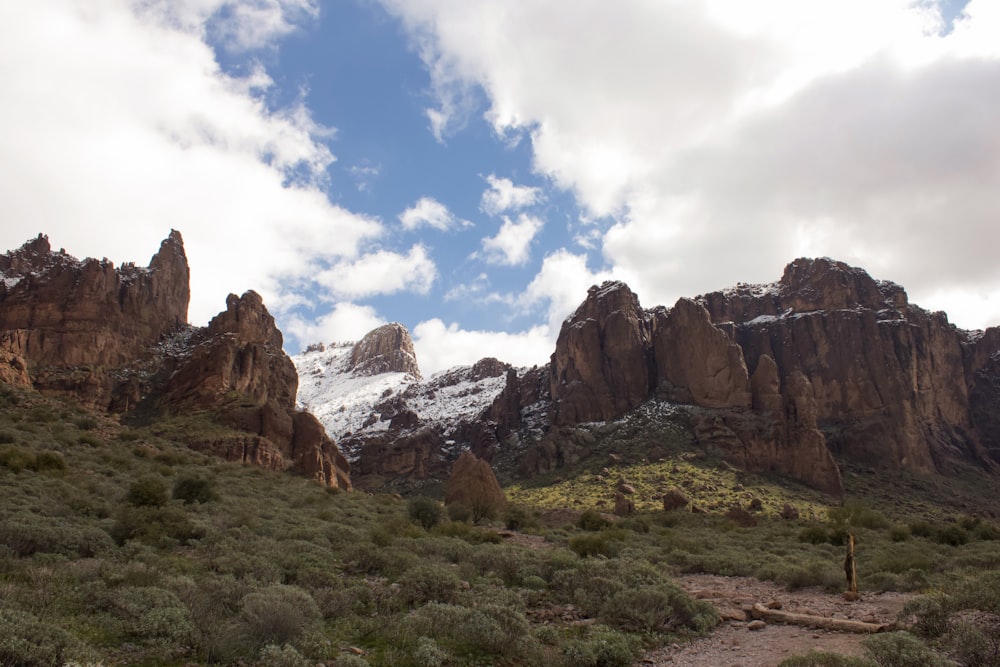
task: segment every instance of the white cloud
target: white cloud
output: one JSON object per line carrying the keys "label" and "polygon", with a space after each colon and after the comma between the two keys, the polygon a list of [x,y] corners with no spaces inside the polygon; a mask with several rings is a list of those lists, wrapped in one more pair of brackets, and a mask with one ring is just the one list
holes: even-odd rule
{"label": "white cloud", "polygon": [[380,250],[366,254],[355,260],[338,263],[318,273],[315,278],[316,282],[326,288],[333,297],[352,299],[409,291],[423,294],[427,293],[437,276],[436,266],[423,245],[413,245],[405,255],[390,251]]}
{"label": "white cloud", "polygon": [[541,188],[536,187],[515,185],[512,180],[505,178],[498,178],[493,173],[485,177],[490,187],[482,193],[480,208],[493,217],[509,211],[517,211],[535,205],[544,199]]}
{"label": "white cloud", "polygon": [[526,263],[530,256],[530,249],[531,243],[544,225],[543,221],[537,217],[522,213],[518,217],[516,222],[505,216],[496,236],[484,238],[482,242],[486,260],[491,263],[514,266]]}
{"label": "white cloud", "polygon": [[[379,222],[331,204],[322,187],[332,156],[324,141],[330,132],[314,122],[301,102],[286,108],[270,108],[263,98],[271,79],[259,66],[242,79],[224,74],[205,40],[206,22],[227,3],[195,0],[138,4],[127,0],[103,0],[82,4],[65,0],[0,3],[0,75],[6,98],[0,109],[0,213],[0,247],[13,248],[42,232],[73,254],[143,262],[174,227],[182,232],[192,270],[190,320],[202,324],[224,308],[227,293],[256,289],[275,312],[302,297],[290,290],[306,285],[317,265],[359,258],[364,242],[384,232]],[[268,10],[257,25],[253,14],[240,16],[244,43],[257,44],[283,35],[289,14],[312,3],[287,1],[254,3]]]}
{"label": "white cloud", "polygon": [[[585,256],[574,254],[564,249],[560,249],[545,257],[541,269],[522,293],[514,298],[514,302],[519,308],[527,310],[542,307],[546,308],[548,328],[556,337],[563,321],[585,300],[589,287],[617,277],[610,272],[604,271],[592,272],[587,268]],[[554,346],[555,338],[551,340]]]}
{"label": "white cloud", "polygon": [[[470,4],[441,0],[381,0],[407,26],[427,64],[443,117],[459,116],[465,108],[452,102],[479,92],[487,97],[487,114],[499,136],[530,135],[535,171],[574,193],[586,216],[616,218],[602,239],[603,257],[650,305],[744,281],[774,280],[801,249],[861,264],[880,277],[901,281],[917,304],[937,294],[1000,294],[1000,269],[989,252],[1000,243],[995,211],[1000,210],[1000,125],[1000,13],[994,0],[971,0],[948,33],[936,3],[907,0],[826,0],[804,3],[793,0],[665,0],[661,2],[580,0],[570,7],[554,0],[485,0]],[[994,324],[983,310],[956,296],[948,313],[962,326]]]}
{"label": "white cloud", "polygon": [[546,326],[534,327],[525,332],[511,333],[488,331],[464,330],[454,323],[447,325],[438,318],[420,322],[413,330],[414,347],[422,369],[426,376],[460,365],[470,365],[487,356],[496,356],[502,360],[515,366],[531,366],[545,364],[552,352],[554,340]]}
{"label": "white cloud", "polygon": [[348,302],[340,302],[331,311],[314,320],[307,320],[299,316],[287,317],[284,329],[286,334],[296,340],[302,348],[309,344],[320,342],[327,343],[356,341],[372,330],[386,323],[372,307]]}
{"label": "white cloud", "polygon": [[442,231],[447,231],[460,227],[464,228],[473,226],[471,222],[456,217],[445,205],[430,197],[422,197],[411,207],[404,211],[398,216],[405,230],[414,230],[426,226]]}

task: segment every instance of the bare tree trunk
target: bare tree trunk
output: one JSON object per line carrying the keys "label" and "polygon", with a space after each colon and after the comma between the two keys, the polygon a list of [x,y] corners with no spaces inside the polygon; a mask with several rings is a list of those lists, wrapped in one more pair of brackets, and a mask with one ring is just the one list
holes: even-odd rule
{"label": "bare tree trunk", "polygon": [[845,559],[844,566],[848,592],[854,594],[858,593],[855,553],[855,538],[853,533],[849,533],[848,538],[847,553]]}
{"label": "bare tree trunk", "polygon": [[804,626],[842,632],[863,633],[876,633],[894,629],[895,623],[874,623],[801,614],[769,609],[760,603],[756,603],[753,607],[751,614],[754,618],[776,623]]}

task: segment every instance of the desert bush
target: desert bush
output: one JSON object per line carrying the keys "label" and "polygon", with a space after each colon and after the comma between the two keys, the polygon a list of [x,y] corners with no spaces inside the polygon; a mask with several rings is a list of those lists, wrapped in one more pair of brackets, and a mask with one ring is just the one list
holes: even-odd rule
{"label": "desert bush", "polygon": [[819,524],[804,527],[798,534],[798,541],[816,545],[826,543],[829,538],[829,531],[827,527]]}
{"label": "desert bush", "polygon": [[568,548],[582,557],[602,556],[611,558],[620,551],[625,538],[625,531],[609,530],[600,532],[577,535],[570,538],[568,542]]}
{"label": "desert bush", "polygon": [[312,662],[303,657],[293,646],[286,644],[280,647],[274,644],[268,644],[261,649],[258,656],[258,664],[262,667],[312,667]]}
{"label": "desert bush", "polygon": [[61,665],[74,658],[79,650],[78,642],[73,636],[56,626],[42,621],[33,615],[12,609],[0,609],[0,658],[0,665],[24,667],[48,667],[52,665]]}
{"label": "desert bush", "polygon": [[452,602],[456,599],[460,586],[460,580],[451,567],[444,565],[425,564],[407,570],[397,581],[400,596],[404,603],[413,606],[417,606],[431,601],[440,602]]}
{"label": "desert bush", "polygon": [[252,592],[245,596],[241,602],[240,616],[246,627],[248,641],[259,647],[269,644],[281,645],[294,642],[305,632],[313,628],[321,618],[320,610],[311,596],[305,591],[297,587],[277,584]]}
{"label": "desert bush", "polygon": [[973,532],[975,539],[986,541],[993,541],[1000,540],[1000,527],[993,523],[987,522],[983,522],[976,526]]}
{"label": "desert bush", "polygon": [[843,572],[837,568],[837,563],[816,559],[811,559],[785,568],[777,575],[778,582],[783,584],[790,591],[813,586],[822,587],[829,591],[836,591],[842,589],[844,585]]}
{"label": "desert bush", "polygon": [[77,443],[96,448],[100,448],[106,446],[104,440],[95,434],[90,432],[84,432],[79,435],[77,439]]}
{"label": "desert bush", "polygon": [[217,499],[214,481],[209,478],[193,475],[180,475],[174,483],[171,494],[173,499],[182,501],[186,504],[197,502],[204,504]]}
{"label": "desert bush", "polygon": [[984,625],[982,617],[977,623],[967,620],[960,620],[953,622],[948,644],[952,649],[954,655],[964,667],[994,667],[1000,663],[1000,618],[993,616],[989,625]]}
{"label": "desert bush", "polygon": [[88,431],[94,430],[99,424],[95,418],[87,416],[79,417],[72,422],[79,430]]}
{"label": "desert bush", "polygon": [[18,473],[33,466],[35,459],[34,455],[17,447],[6,446],[0,448],[0,465],[14,473]]}
{"label": "desert bush", "polygon": [[159,476],[148,475],[141,477],[131,484],[126,495],[126,502],[135,507],[160,507],[168,503],[168,493],[166,484]]}
{"label": "desert bush", "polygon": [[969,540],[969,536],[967,530],[959,525],[952,524],[941,528],[937,531],[934,537],[936,541],[942,544],[953,546],[960,546],[966,544]]}
{"label": "desert bush", "polygon": [[335,667],[370,667],[370,663],[360,656],[349,654],[343,654],[345,655],[338,656],[335,662]]}
{"label": "desert bush", "polygon": [[931,538],[935,536],[936,532],[935,528],[927,521],[917,521],[909,524],[910,532],[914,537]]}
{"label": "desert bush", "polygon": [[184,511],[174,507],[137,506],[123,506],[119,511],[109,532],[112,537],[120,546],[133,539],[152,545],[166,546],[173,541],[184,544],[204,536],[205,531],[194,524]]}
{"label": "desert bush", "polygon": [[454,657],[447,651],[443,649],[432,639],[428,637],[418,637],[416,643],[412,656],[415,662],[422,667],[441,667],[450,664],[454,661]]}
{"label": "desert bush", "polygon": [[834,653],[811,651],[803,656],[793,656],[782,661],[778,667],[879,667],[869,659],[846,656]]}
{"label": "desert bush", "polygon": [[519,610],[493,603],[482,604],[476,608],[433,602],[416,609],[405,619],[411,635],[430,637],[457,653],[483,653],[499,656],[512,657],[520,654],[525,648],[525,642],[530,639],[528,621]]}
{"label": "desert bush", "polygon": [[446,508],[449,519],[453,522],[471,522],[473,518],[473,512],[471,507],[463,503],[454,502],[446,506]]}
{"label": "desert bush", "polygon": [[578,667],[624,667],[631,665],[641,650],[641,644],[633,637],[603,625],[596,625],[586,629],[584,637],[572,639],[565,643],[562,649],[562,655],[567,665]]}
{"label": "desert bush", "polygon": [[434,535],[445,537],[453,537],[458,538],[470,544],[476,544],[491,543],[496,544],[501,543],[503,539],[500,535],[493,531],[472,526],[466,522],[453,520],[438,525],[433,531]]}
{"label": "desert bush", "polygon": [[577,521],[577,525],[580,529],[588,531],[599,531],[609,526],[611,522],[595,509],[586,509],[580,516]]}
{"label": "desert bush", "polygon": [[538,528],[539,526],[538,520],[534,513],[525,507],[512,505],[508,507],[504,517],[504,524],[508,530],[513,530],[520,531]]}
{"label": "desert bush", "polygon": [[899,524],[892,526],[889,530],[889,537],[892,542],[903,542],[909,539],[911,535],[911,531],[910,527],[904,524]]}
{"label": "desert bush", "polygon": [[873,635],[862,640],[862,645],[867,656],[880,667],[948,667],[950,663],[931,650],[918,639],[906,632],[892,632]]}
{"label": "desert bush", "polygon": [[15,442],[17,438],[12,432],[4,430],[5,431],[0,431],[0,444],[11,444]]}
{"label": "desert bush", "polygon": [[0,545],[6,545],[17,557],[27,557],[39,553],[59,554],[71,557],[91,557],[115,548],[107,533],[95,527],[71,525],[44,517],[20,514],[0,522]]}
{"label": "desert bush", "polygon": [[848,501],[841,507],[828,509],[828,518],[831,523],[852,528],[865,528],[875,530],[889,527],[889,522],[881,513],[866,506],[861,502],[853,499]]}
{"label": "desert bush", "polygon": [[411,520],[425,529],[430,530],[440,523],[443,517],[444,512],[440,503],[432,499],[424,497],[417,497],[409,500],[407,504],[407,511]]}

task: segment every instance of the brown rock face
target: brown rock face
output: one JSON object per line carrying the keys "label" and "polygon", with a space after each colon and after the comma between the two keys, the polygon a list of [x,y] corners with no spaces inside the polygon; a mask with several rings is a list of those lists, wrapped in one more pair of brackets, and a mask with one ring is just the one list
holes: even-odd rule
{"label": "brown rock face", "polygon": [[[798,259],[787,267],[780,282],[767,286],[744,286],[699,297],[718,326],[733,326],[734,336],[748,361],[769,358],[775,362],[778,376],[786,387],[796,372],[809,379],[818,425],[826,434],[828,446],[845,458],[885,467],[931,472],[939,470],[942,459],[955,455],[979,461],[986,457],[978,442],[989,437],[986,432],[974,433],[969,397],[974,375],[982,369],[989,355],[971,343],[969,335],[949,324],[943,313],[929,313],[908,303],[905,291],[896,284],[872,279],[865,271],[826,259]],[[760,386],[754,390],[755,405],[766,394]],[[769,384],[773,384],[773,373],[766,369]]]}
{"label": "brown rock face", "polygon": [[585,301],[562,326],[551,361],[550,393],[553,399],[553,420],[556,425],[616,419],[648,398],[653,388],[648,327],[645,312],[641,309],[638,299],[627,286],[619,282],[607,282],[600,286],[591,288]]}
{"label": "brown rock face", "polygon": [[[169,411],[210,410],[217,412],[224,424],[261,437],[248,448],[238,443],[232,453],[222,453],[223,457],[245,460],[248,455],[270,467],[291,468],[328,486],[350,489],[349,465],[316,419],[311,414],[294,411],[298,379],[294,366],[282,349],[282,336],[258,294],[249,290],[241,298],[231,294],[227,299],[227,309],[215,317],[204,330],[194,335],[194,345],[169,378],[157,403]],[[219,447],[208,446],[213,452]]]}
{"label": "brown rock face", "polygon": [[357,375],[375,375],[388,372],[397,372],[408,373],[419,379],[421,377],[411,337],[405,327],[398,323],[391,323],[377,328],[365,335],[363,339],[356,344],[351,353],[350,369]]}
{"label": "brown rock face", "polygon": [[145,269],[127,263],[116,269],[108,260],[87,259],[80,261],[62,252],[52,253],[47,237],[41,235],[18,249],[0,256],[0,329],[4,332],[10,351],[23,357],[31,366],[56,367],[88,365],[115,366],[131,361],[163,336],[186,323],[189,298],[188,267],[180,234],[173,230]]}
{"label": "brown rock face", "polygon": [[657,384],[668,387],[666,395],[673,400],[713,408],[736,407],[749,407],[751,402],[747,371],[741,349],[725,333],[713,325],[705,308],[693,300],[681,298],[671,310],[656,309],[653,315],[653,355],[655,362]]}
{"label": "brown rock face", "polygon": [[327,485],[350,489],[349,465],[312,415],[294,411],[298,375],[282,348],[282,337],[259,295],[253,292],[227,298],[227,309],[202,330],[186,325],[189,296],[189,270],[180,233],[173,230],[145,269],[128,263],[116,269],[108,260],[78,260],[63,252],[54,253],[43,235],[0,257],[0,381],[27,384],[39,390],[65,393],[96,408],[119,412],[155,407],[173,412],[210,411],[223,423],[247,433],[189,443],[226,459],[279,469],[293,468]]}
{"label": "brown rock face", "polygon": [[492,469],[487,462],[478,458],[469,451],[464,451],[454,463],[448,482],[445,501],[446,505],[456,503],[464,504],[473,509],[473,515],[486,516],[489,511],[498,509],[506,503],[505,497]]}
{"label": "brown rock face", "polygon": [[[943,313],[929,313],[908,303],[905,291],[896,284],[872,279],[865,271],[827,259],[801,259],[789,264],[779,282],[769,285],[746,285],[678,302],[673,308],[642,311],[634,294],[618,282],[591,288],[585,303],[564,323],[551,364],[552,424],[559,426],[618,418],[652,396],[708,409],[691,413],[696,441],[749,468],[779,471],[836,495],[843,491],[840,475],[831,453],[870,465],[926,472],[941,472],[944,461],[957,458],[991,467],[1000,459],[1000,335],[1000,328],[972,334],[954,328]],[[514,414],[515,383],[510,381],[502,403],[494,404],[498,416]]]}

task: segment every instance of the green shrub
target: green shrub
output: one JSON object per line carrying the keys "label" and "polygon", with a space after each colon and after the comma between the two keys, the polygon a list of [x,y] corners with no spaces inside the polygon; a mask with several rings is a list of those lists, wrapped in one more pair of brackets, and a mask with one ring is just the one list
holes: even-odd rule
{"label": "green shrub", "polygon": [[903,542],[909,539],[911,535],[911,531],[910,527],[904,524],[893,525],[889,530],[889,536],[892,542]]}
{"label": "green shrub", "polygon": [[343,654],[345,655],[338,656],[334,664],[337,667],[370,667],[370,663],[362,657],[351,654]]}
{"label": "green shrub", "polygon": [[408,515],[413,522],[427,530],[430,530],[439,524],[443,517],[444,512],[440,503],[432,499],[424,497],[416,497],[408,501],[407,506]]}
{"label": "green shrub", "polygon": [[802,656],[793,656],[782,661],[778,667],[877,667],[876,663],[863,658],[851,657],[833,653],[811,651],[807,654]]}
{"label": "green shrub", "polygon": [[196,502],[204,504],[216,500],[217,496],[215,489],[214,481],[209,478],[192,475],[181,475],[174,483],[171,495],[176,500],[180,500],[187,504]]}
{"label": "green shrub", "polygon": [[621,549],[625,536],[624,531],[601,531],[601,532],[578,535],[571,537],[567,543],[570,550],[582,557],[601,556],[610,558],[616,555]]}
{"label": "green shrub", "polygon": [[522,612],[508,605],[500,605],[493,602],[482,604],[475,608],[432,602],[414,610],[406,619],[411,635],[432,637],[444,645],[472,653],[484,653],[498,656],[513,657],[521,654],[525,649],[525,642],[529,640],[529,625]]}
{"label": "green shrub", "polygon": [[95,434],[90,432],[85,432],[80,434],[77,440],[78,444],[87,445],[96,448],[100,448],[106,446],[104,440]]}
{"label": "green shrub", "polygon": [[910,531],[913,536],[925,538],[932,538],[936,535],[936,531],[930,523],[926,521],[919,521],[909,524]]}
{"label": "green shrub", "polygon": [[799,533],[798,538],[800,542],[817,545],[827,542],[829,538],[829,531],[826,526],[818,525],[805,526]]}
{"label": "green shrub", "polygon": [[637,658],[641,650],[641,645],[636,638],[602,625],[595,625],[587,629],[584,637],[566,642],[562,649],[562,654],[566,664],[576,667],[628,667]]}
{"label": "green shrub", "polygon": [[24,667],[49,667],[53,665],[62,665],[75,657],[75,653],[79,650],[78,643],[73,636],[56,626],[42,621],[30,614],[12,609],[0,609],[0,665]]}
{"label": "green shrub", "polygon": [[862,640],[862,645],[867,656],[880,667],[947,667],[950,663],[932,651],[917,638],[905,632],[893,632],[873,635]]}
{"label": "green shrub", "polygon": [[81,430],[88,431],[94,430],[99,425],[96,419],[92,417],[81,417],[74,420],[73,422],[76,427]]}
{"label": "green shrub", "polygon": [[307,592],[297,587],[278,584],[247,594],[241,602],[240,616],[247,629],[247,640],[260,647],[270,644],[281,645],[294,642],[304,633],[317,625],[321,617],[317,604]]}
{"label": "green shrub", "polygon": [[503,541],[503,538],[497,533],[493,531],[475,527],[462,521],[456,521],[452,520],[438,525],[433,532],[437,536],[458,538],[470,544],[477,544],[490,543],[497,544]]}
{"label": "green shrub", "polygon": [[465,504],[456,502],[446,506],[447,513],[449,518],[452,522],[471,522],[473,517],[472,508]]}
{"label": "green shrub", "polygon": [[160,507],[168,503],[168,493],[166,485],[160,476],[147,475],[140,478],[131,484],[126,495],[126,501],[131,505],[137,507]]}
{"label": "green shrub", "polygon": [[428,637],[418,637],[415,649],[413,651],[414,662],[422,667],[442,667],[454,663],[454,657],[447,651],[443,649],[432,639]]}
{"label": "green shrub", "polygon": [[994,667],[1000,663],[1000,629],[997,625],[998,618],[994,617],[989,625],[962,620],[955,622],[949,635],[948,645],[952,647],[953,654],[964,667]]}
{"label": "green shrub", "polygon": [[108,532],[120,546],[133,539],[152,545],[165,546],[174,541],[184,544],[204,536],[204,530],[194,524],[185,512],[175,507],[135,506],[123,506],[118,512],[114,523]]}
{"label": "green shrub", "polygon": [[577,526],[583,530],[590,531],[599,531],[609,526],[611,522],[595,509],[586,509],[580,516],[577,521]]}
{"label": "green shrub", "polygon": [[6,431],[0,431],[0,444],[11,444],[16,442],[16,436],[12,432],[4,430]]}
{"label": "green shrub", "polygon": [[293,646],[286,644],[279,646],[273,644],[269,644],[260,649],[258,661],[261,666],[272,667],[312,667],[313,663],[301,655]]}
{"label": "green shrub", "polygon": [[958,525],[949,525],[938,530],[935,536],[936,541],[942,544],[953,546],[960,546],[966,544],[969,540],[969,535],[965,528]]}
{"label": "green shrub", "polygon": [[457,596],[461,582],[451,567],[444,565],[435,565],[430,564],[418,566],[409,570],[402,575],[397,582],[399,586],[399,594],[406,605],[417,606],[431,601],[440,602],[453,602]]}
{"label": "green shrub", "polygon": [[862,502],[853,499],[848,501],[841,507],[828,509],[828,519],[833,524],[850,528],[865,528],[874,530],[886,528],[889,524],[886,518],[879,512],[865,506]]}
{"label": "green shrub", "polygon": [[538,528],[539,524],[537,518],[533,512],[526,508],[521,506],[509,506],[506,512],[504,519],[505,526],[509,530],[521,531],[529,529]]}
{"label": "green shrub", "polygon": [[0,466],[6,468],[12,472],[18,473],[26,469],[30,469],[34,464],[36,458],[31,453],[20,449],[16,447],[0,447]]}

